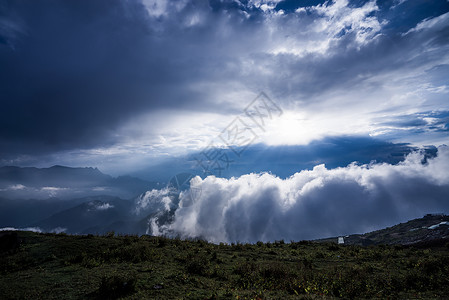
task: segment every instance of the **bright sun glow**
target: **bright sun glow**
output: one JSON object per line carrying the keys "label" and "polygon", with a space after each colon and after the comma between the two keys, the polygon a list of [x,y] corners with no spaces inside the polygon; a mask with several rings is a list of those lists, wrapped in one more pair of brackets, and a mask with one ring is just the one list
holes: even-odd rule
{"label": "bright sun glow", "polygon": [[315,139],[319,136],[319,133],[313,125],[312,121],[306,117],[304,113],[285,112],[281,117],[271,120],[266,127],[266,132],[262,136],[263,142],[269,145],[281,145],[306,144]]}

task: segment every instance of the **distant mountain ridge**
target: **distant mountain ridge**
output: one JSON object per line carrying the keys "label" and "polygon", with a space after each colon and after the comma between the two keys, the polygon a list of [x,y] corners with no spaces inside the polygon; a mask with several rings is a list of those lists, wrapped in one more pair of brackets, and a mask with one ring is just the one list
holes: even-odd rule
{"label": "distant mountain ridge", "polygon": [[161,188],[160,184],[129,176],[113,177],[103,173],[98,169],[93,167],[75,168],[57,165],[49,168],[22,167],[10,166],[0,167],[0,228],[12,227],[17,228],[36,228],[45,232],[56,232],[60,231],[77,234],[90,233],[104,233],[110,231],[125,233],[146,233],[146,220],[141,220],[146,216],[135,214],[136,205],[135,199],[149,190]]}
{"label": "distant mountain ridge", "polygon": [[49,168],[22,167],[10,166],[0,167],[0,197],[8,198],[33,199],[53,198],[57,197],[66,198],[82,197],[94,195],[106,195],[115,196],[127,199],[133,198],[141,194],[146,191],[157,187],[157,183],[143,180],[135,177],[127,176],[120,176],[115,178],[109,175],[102,173],[99,169],[91,167],[77,168],[56,165]]}
{"label": "distant mountain ridge", "polygon": [[[312,141],[307,145],[293,145],[271,146],[260,143],[236,150],[240,155],[236,158],[229,148],[223,153],[228,153],[229,164],[224,164],[217,175],[228,178],[235,177],[250,173],[270,172],[282,178],[287,178],[296,173],[306,169],[313,169],[316,165],[325,164],[327,168],[344,167],[354,162],[361,164],[368,164],[372,162],[394,164],[401,162],[410,153],[419,149],[408,144],[402,143],[390,143],[372,138],[344,136],[328,137]],[[170,178],[179,173],[188,172],[197,175],[204,176],[204,172],[197,162],[205,159],[203,152],[194,152],[183,156],[168,158],[159,162],[159,164],[146,167],[139,171],[136,170],[133,174],[141,178],[152,180],[161,180],[161,178]],[[433,146],[427,146],[422,149],[427,158],[434,157],[437,152],[437,148]]]}
{"label": "distant mountain ridge", "polygon": [[47,168],[26,167],[8,166],[0,167],[0,182],[20,183],[29,186],[41,186],[42,182],[44,182],[49,186],[56,186],[54,187],[66,186],[69,182],[71,186],[79,185],[83,186],[90,185],[95,185],[107,183],[112,177],[103,173],[96,168],[89,167],[79,168],[74,168],[57,165]]}

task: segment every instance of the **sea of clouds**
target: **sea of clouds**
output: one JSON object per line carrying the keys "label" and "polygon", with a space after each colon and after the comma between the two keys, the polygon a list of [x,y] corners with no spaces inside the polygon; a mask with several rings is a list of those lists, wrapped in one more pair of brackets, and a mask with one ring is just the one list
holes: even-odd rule
{"label": "sea of clouds", "polygon": [[[361,165],[353,163],[345,167],[328,169],[323,165],[317,165],[311,170],[303,170],[284,180],[270,173],[250,174],[228,179],[209,176],[204,179],[199,177],[193,178],[196,190],[200,190],[193,202],[188,191],[181,192],[179,202],[174,213],[174,221],[169,224],[158,224],[154,219],[149,221],[150,228],[153,234],[180,236],[186,238],[203,238],[212,242],[243,242],[272,241],[281,239],[295,241],[370,231],[422,216],[430,212],[449,212],[449,146],[440,146],[436,157],[426,158],[424,152],[415,152],[408,155],[404,161],[398,164],[376,163]],[[168,198],[161,195],[165,204],[165,210],[169,211]]]}

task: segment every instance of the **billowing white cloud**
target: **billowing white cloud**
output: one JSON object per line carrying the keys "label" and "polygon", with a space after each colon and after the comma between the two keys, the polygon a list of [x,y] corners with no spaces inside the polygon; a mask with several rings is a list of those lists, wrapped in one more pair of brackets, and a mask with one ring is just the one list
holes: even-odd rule
{"label": "billowing white cloud", "polygon": [[[383,25],[386,25],[377,19],[374,13],[379,10],[375,1],[366,2],[362,7],[349,7],[349,0],[336,0],[336,1],[305,8],[298,8],[297,13],[302,14],[312,14],[315,20],[312,24],[309,29],[316,37],[320,37],[321,42],[321,46],[315,49],[322,54],[326,54],[330,47],[335,47],[338,40],[347,34],[354,35],[354,44],[350,46],[358,48],[374,40],[380,33]],[[309,52],[314,48],[308,47]]]}
{"label": "billowing white cloud", "polygon": [[13,190],[22,190],[26,188],[24,185],[20,184],[17,184],[13,185],[9,187],[8,188],[8,189]]}
{"label": "billowing white cloud", "polygon": [[139,196],[136,200],[136,204],[135,213],[140,214],[144,212],[169,211],[171,208],[172,203],[172,199],[170,196],[174,192],[169,188],[164,188],[159,190],[158,189],[154,189],[143,194]]}
{"label": "billowing white cloud", "polygon": [[443,30],[447,27],[449,19],[449,13],[445,13],[437,17],[431,18],[426,19],[420,22],[413,28],[406,32],[404,35],[410,34],[410,33],[423,31],[430,30]]}
{"label": "billowing white cloud", "polygon": [[101,210],[99,211],[107,210],[115,207],[113,206],[115,205],[113,205],[109,203],[103,203],[99,204],[95,203],[90,203],[90,204],[93,208],[93,210]]}
{"label": "billowing white cloud", "polygon": [[178,12],[185,7],[188,1],[184,0],[175,1],[161,0],[142,0],[142,3],[146,9],[149,16],[153,17],[158,18],[162,16],[166,16],[170,10],[174,10]]}
{"label": "billowing white cloud", "polygon": [[70,188],[58,187],[42,187],[40,190],[43,192],[48,193],[48,196],[51,197],[55,197],[61,193],[62,192],[70,190],[68,189]]}
{"label": "billowing white cloud", "polygon": [[182,192],[180,206],[175,214],[175,220],[171,225],[158,227],[156,223],[151,224],[152,232],[158,234],[178,234],[185,237],[201,237],[213,242],[240,242],[270,241],[279,239],[292,240],[310,239],[372,230],[420,216],[428,212],[449,212],[449,147],[440,146],[437,156],[426,161],[423,153],[417,152],[408,155],[404,161],[396,165],[380,164],[358,165],[354,163],[343,168],[328,169],[323,165],[319,165],[310,170],[304,170],[284,180],[272,174],[249,174],[236,178],[227,179],[210,176],[204,179],[196,178],[196,187],[203,189],[193,204],[186,207],[181,206],[187,193]]}
{"label": "billowing white cloud", "polygon": [[50,232],[55,233],[57,234],[62,233],[67,231],[67,228],[59,227],[57,227],[51,230],[50,231]]}

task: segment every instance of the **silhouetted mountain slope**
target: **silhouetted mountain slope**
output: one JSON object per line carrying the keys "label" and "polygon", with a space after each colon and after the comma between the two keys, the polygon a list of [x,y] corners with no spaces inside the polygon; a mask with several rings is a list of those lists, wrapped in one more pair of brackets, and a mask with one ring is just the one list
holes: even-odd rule
{"label": "silhouetted mountain slope", "polygon": [[[444,239],[449,241],[449,216],[442,214],[427,214],[422,218],[416,219],[390,227],[383,229],[363,234],[354,234],[343,237],[345,244],[360,245],[372,245],[385,244],[392,245],[396,244],[407,245],[421,243],[426,243],[438,240]],[[337,241],[338,237],[334,237],[332,238],[320,239],[319,242]]]}
{"label": "silhouetted mountain slope", "polygon": [[89,198],[78,198],[67,200],[62,200],[57,198],[41,199],[15,199],[15,200],[0,198],[0,228],[5,227],[23,227],[37,222],[59,212],[70,208],[80,204],[81,203],[88,201]]}
{"label": "silhouetted mountain slope", "polygon": [[[95,197],[74,207],[68,209],[55,214],[46,219],[30,225],[30,226],[39,228],[45,231],[51,231],[56,228],[65,229],[64,231],[68,233],[103,233],[104,230],[100,230],[110,224],[119,222],[123,222],[130,219],[131,215],[131,202],[113,197],[103,196],[101,197]],[[118,227],[109,229],[112,230],[120,231]]]}

